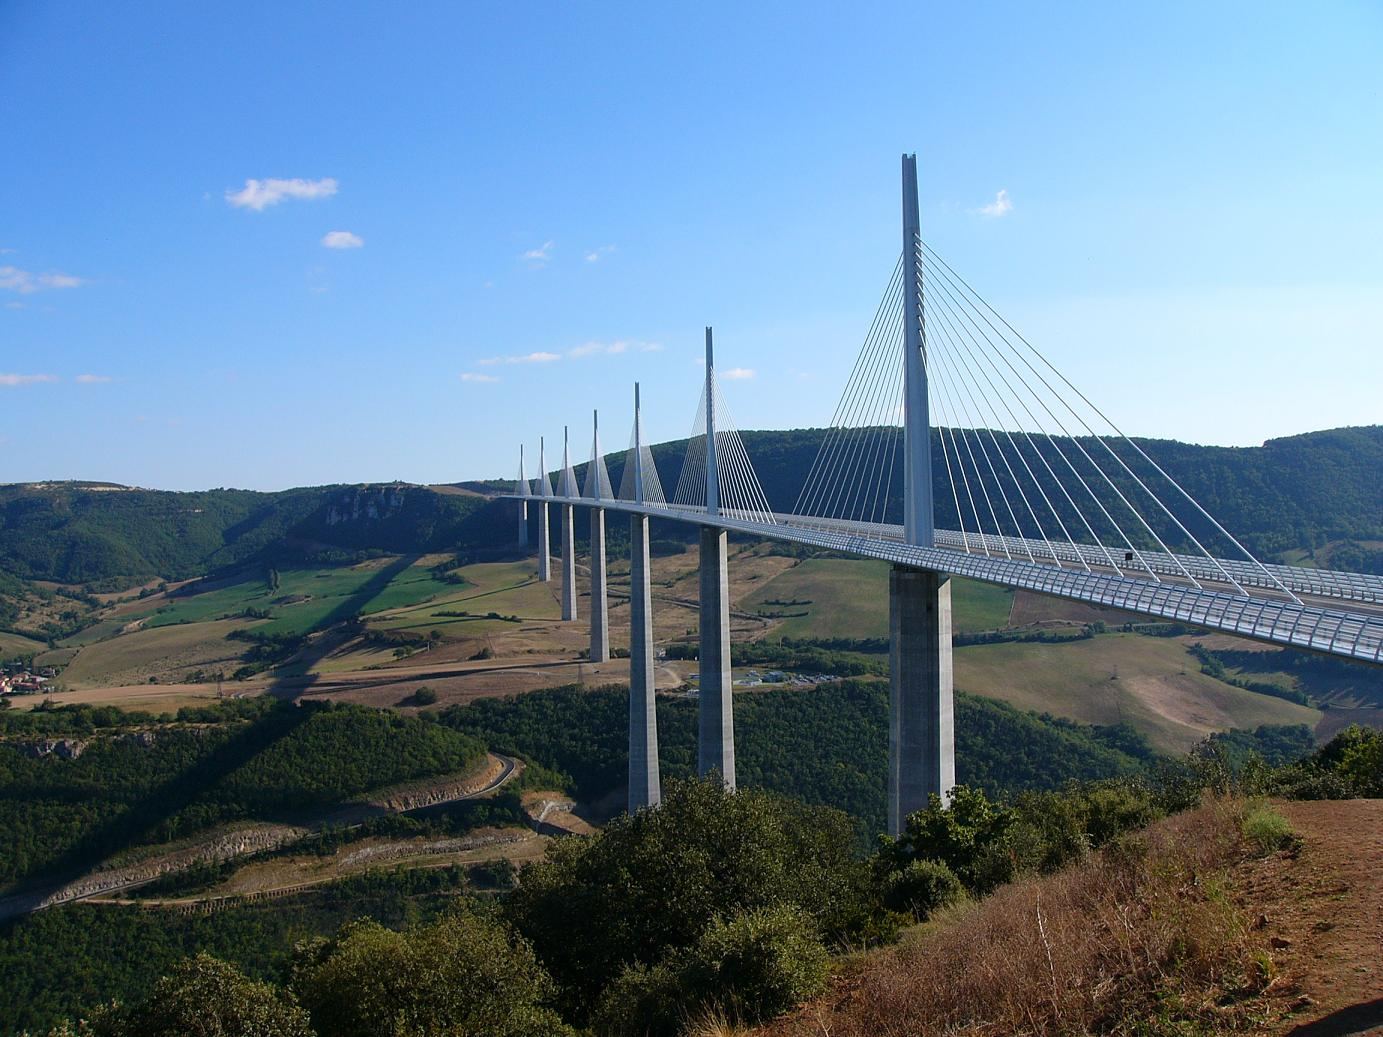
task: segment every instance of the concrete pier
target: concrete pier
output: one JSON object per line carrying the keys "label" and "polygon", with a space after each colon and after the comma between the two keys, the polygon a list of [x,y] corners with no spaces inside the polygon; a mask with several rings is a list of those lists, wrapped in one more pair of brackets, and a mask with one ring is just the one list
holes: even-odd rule
{"label": "concrete pier", "polygon": [[927,806],[930,793],[947,797],[955,783],[954,746],[951,591],[950,578],[944,574],[895,566],[890,572],[890,701],[888,804],[888,833],[899,835],[909,814]]}
{"label": "concrete pier", "polygon": [[551,578],[551,560],[549,518],[549,504],[545,501],[539,501],[537,505],[538,517],[538,577],[541,582],[549,582]]}
{"label": "concrete pier", "polygon": [[649,521],[646,515],[630,515],[631,564],[631,599],[628,794],[628,810],[631,814],[640,808],[658,805],[661,799],[655,694],[655,653],[653,637],[649,553]]}
{"label": "concrete pier", "polygon": [[528,502],[522,499],[519,503],[518,540],[518,547],[525,548],[529,545],[528,510]]}
{"label": "concrete pier", "polygon": [[577,590],[575,572],[574,506],[569,504],[561,505],[562,519],[562,556],[563,576],[561,596],[562,604],[562,620],[573,621],[577,619]]}
{"label": "concrete pier", "polygon": [[601,663],[609,661],[608,607],[604,508],[590,508],[590,539],[591,608],[589,658],[592,663]]}
{"label": "concrete pier", "polygon": [[703,776],[718,772],[728,789],[735,789],[735,766],[731,661],[730,656],[729,601],[727,557],[727,533],[723,530],[702,526],[700,540],[700,585],[699,734],[698,773]]}

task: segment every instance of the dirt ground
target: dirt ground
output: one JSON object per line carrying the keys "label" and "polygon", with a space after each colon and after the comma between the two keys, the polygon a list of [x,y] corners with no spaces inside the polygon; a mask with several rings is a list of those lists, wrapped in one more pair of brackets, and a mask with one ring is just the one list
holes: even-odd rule
{"label": "dirt ground", "polygon": [[1243,893],[1269,937],[1278,974],[1271,988],[1288,1017],[1267,1032],[1298,1037],[1342,1037],[1355,1034],[1383,1034],[1383,799],[1325,802],[1292,802],[1275,804],[1303,840],[1298,854],[1280,856],[1245,869]]}

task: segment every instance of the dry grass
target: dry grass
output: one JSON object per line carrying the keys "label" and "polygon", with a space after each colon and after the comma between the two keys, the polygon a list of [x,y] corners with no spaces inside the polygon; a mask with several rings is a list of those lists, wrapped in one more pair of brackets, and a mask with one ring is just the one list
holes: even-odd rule
{"label": "dry grass", "polygon": [[948,912],[899,947],[865,958],[840,981],[834,996],[776,1024],[769,1032],[792,1037],[896,1037],[930,1034],[1202,1034],[1232,1032],[1249,1026],[1241,999],[1258,991],[1266,981],[1254,943],[1258,939],[1228,896],[1222,875],[1246,853],[1240,833],[1241,806],[1219,803],[1173,819],[1125,841],[1054,877],[1015,883],[983,901]]}

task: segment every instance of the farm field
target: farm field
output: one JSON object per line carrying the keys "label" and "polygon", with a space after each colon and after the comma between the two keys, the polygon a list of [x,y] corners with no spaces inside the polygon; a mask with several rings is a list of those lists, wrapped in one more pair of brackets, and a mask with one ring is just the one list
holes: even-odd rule
{"label": "farm field", "polygon": [[1019,708],[1049,713],[1093,724],[1129,723],[1148,737],[1155,750],[1182,753],[1214,731],[1270,724],[1305,724],[1314,728],[1322,716],[1319,710],[1235,687],[1201,673],[1198,661],[1185,650],[1193,638],[1154,638],[1120,632],[1062,644],[1008,643],[957,648],[955,652],[955,686],[961,690],[1006,701]]}
{"label": "farm field", "polygon": [[[809,613],[784,619],[774,630],[776,636],[813,638],[876,638],[888,635],[888,563],[869,560],[837,559],[807,559],[769,580],[744,599],[742,607],[759,612]],[[955,576],[952,582],[953,622],[955,631],[966,632],[1007,628],[1014,593],[1007,589]],[[769,604],[769,602],[811,602],[808,605]]]}

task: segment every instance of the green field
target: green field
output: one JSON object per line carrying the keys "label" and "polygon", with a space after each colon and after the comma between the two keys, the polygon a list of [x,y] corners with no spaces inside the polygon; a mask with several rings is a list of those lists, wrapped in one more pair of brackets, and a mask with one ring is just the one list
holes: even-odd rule
{"label": "green field", "polygon": [[7,632],[0,632],[0,658],[11,658],[17,656],[44,652],[47,647],[44,643],[21,635]]}
{"label": "green field", "polygon": [[[371,620],[371,626],[379,629],[428,631],[436,629],[452,634],[477,637],[512,628],[513,624],[486,618],[492,612],[505,616],[515,615],[524,620],[556,620],[561,616],[552,588],[536,581],[534,563],[526,561],[474,564],[456,571],[467,581],[465,586],[448,585],[447,592],[431,600],[383,610]],[[442,612],[468,612],[469,616],[443,616]]]}
{"label": "green field", "polygon": [[[869,560],[833,559],[808,559],[767,581],[739,604],[744,610],[758,612],[808,613],[783,620],[776,633],[784,637],[811,638],[876,638],[888,636],[888,562]],[[955,631],[964,632],[999,629],[1007,626],[1012,597],[1011,590],[958,577],[952,579],[953,621]],[[809,601],[804,605],[766,604],[771,601]]]}
{"label": "green field", "polygon": [[[136,612],[106,625],[108,634],[135,619],[144,618],[147,629],[242,616],[247,609],[267,610],[271,617],[255,628],[269,634],[300,634],[356,615],[379,612],[457,592],[463,587],[435,578],[430,565],[407,556],[381,559],[358,565],[319,569],[286,569],[279,571],[279,587],[271,591],[263,574],[245,575],[234,582],[197,593],[176,594],[147,612]],[[82,632],[79,641],[90,641],[91,632]]]}
{"label": "green field", "polygon": [[1314,727],[1322,716],[1318,710],[1232,686],[1200,672],[1200,663],[1186,651],[1185,639],[1147,637],[1135,634],[1109,634],[1062,644],[1008,643],[957,648],[955,652],[955,686],[961,690],[1006,701],[1018,707],[1095,724],[1129,723],[1147,736],[1157,750],[1182,753],[1213,731],[1270,724],[1305,724]]}

